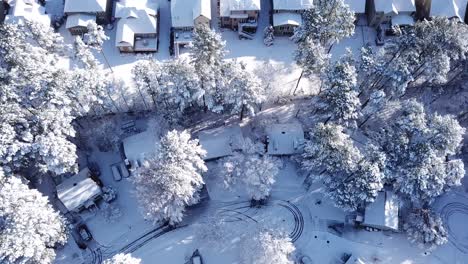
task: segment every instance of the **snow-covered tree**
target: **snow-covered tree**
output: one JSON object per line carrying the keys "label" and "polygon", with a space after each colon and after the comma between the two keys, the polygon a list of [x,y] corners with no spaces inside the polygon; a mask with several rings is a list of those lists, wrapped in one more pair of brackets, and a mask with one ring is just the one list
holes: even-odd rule
{"label": "snow-covered tree", "polygon": [[404,221],[403,228],[406,232],[410,241],[427,250],[432,250],[439,246],[444,244],[448,242],[448,234],[446,230],[443,222],[441,218],[435,213],[431,209],[425,208],[414,208],[410,214],[409,213]]}
{"label": "snow-covered tree", "polygon": [[293,264],[292,254],[295,250],[295,247],[288,236],[284,233],[277,230],[260,230],[252,235],[249,234],[243,241],[241,247],[241,263],[246,264]]}
{"label": "snow-covered tree", "polygon": [[335,63],[331,68],[327,70],[325,80],[325,89],[322,95],[322,104],[321,108],[329,113],[329,118],[327,121],[333,121],[339,124],[351,127],[355,127],[355,121],[360,117],[361,104],[358,97],[357,84],[357,74],[354,66],[349,58],[350,54],[348,54]]}
{"label": "snow-covered tree", "polygon": [[111,258],[107,259],[103,261],[103,264],[139,264],[141,263],[141,259],[136,258],[131,255],[132,254],[126,254],[120,253],[115,255]]}
{"label": "snow-covered tree", "polygon": [[160,221],[167,221],[171,224],[175,224],[181,221],[185,210],[185,207],[197,203],[199,199],[199,192],[204,184],[201,173],[206,171],[207,169],[202,158],[206,155],[206,151],[202,149],[197,140],[190,139],[190,134],[186,131],[180,132],[174,131],[169,132],[162,138],[160,143],[157,147],[157,155],[146,160],[141,167],[136,170],[136,175],[132,178],[136,188],[136,194],[144,213],[145,217],[155,222]]}
{"label": "snow-covered tree", "polygon": [[321,78],[323,73],[328,66],[330,62],[330,56],[322,45],[316,40],[310,38],[298,43],[298,47],[295,53],[295,58],[296,62],[303,70],[303,75],[307,77],[313,74],[317,74]]}
{"label": "snow-covered tree", "polygon": [[160,82],[162,72],[161,65],[157,62],[153,60],[144,60],[139,62],[134,66],[132,70],[132,74],[135,86],[137,88],[139,96],[141,100],[142,109],[146,110],[155,109],[159,109],[157,103],[160,96],[161,91]]}
{"label": "snow-covered tree", "polygon": [[222,102],[223,94],[222,92],[226,86],[225,85],[226,79],[230,76],[226,76],[223,70],[225,64],[224,59],[226,53],[225,46],[225,42],[218,33],[205,26],[195,28],[192,43],[191,61],[200,80],[202,89],[204,93],[202,97],[203,105],[209,110],[215,112],[221,112],[223,109]]}
{"label": "snow-covered tree", "polygon": [[89,21],[87,27],[87,31],[84,35],[84,41],[87,45],[96,49],[100,51],[104,42],[105,41],[109,39],[109,37],[105,35],[104,29],[101,25],[97,25],[95,21]]}
{"label": "snow-covered tree", "polygon": [[263,34],[264,32],[264,43],[266,46],[270,46],[273,45],[274,41],[274,30],[273,26],[270,25],[265,28]]}
{"label": "snow-covered tree", "polygon": [[313,39],[319,42],[323,47],[328,47],[346,37],[348,37],[354,34],[355,24],[354,26],[355,17],[354,13],[347,4],[345,4],[343,0],[318,0],[314,2],[313,7],[304,11],[302,15],[303,19],[302,25],[298,27],[293,37],[296,42],[302,42],[308,39]]}
{"label": "snow-covered tree", "polygon": [[254,115],[260,104],[266,100],[266,91],[264,87],[256,76],[246,69],[246,65],[242,63],[232,62],[230,68],[230,72],[226,74],[230,75],[229,87],[224,94],[224,103],[226,110],[229,110],[233,114],[237,113],[240,115],[240,119],[242,120],[246,111],[250,114]]}
{"label": "snow-covered tree", "polygon": [[414,100],[404,101],[400,114],[396,120],[385,127],[380,133],[376,140],[388,157],[386,169],[388,181],[392,184],[397,192],[410,200],[416,205],[422,206],[433,201],[434,198],[442,194],[448,189],[459,184],[465,173],[463,161],[450,157],[455,154],[461,143],[462,137],[465,131],[452,116],[426,115],[423,105]]}
{"label": "snow-covered tree", "polygon": [[74,45],[74,57],[86,68],[91,68],[96,69],[99,64],[99,63],[94,56],[94,55],[89,47],[85,44],[80,36],[75,36]]}
{"label": "snow-covered tree", "polygon": [[53,263],[55,256],[54,248],[58,245],[64,245],[67,239],[65,221],[52,207],[49,203],[47,197],[44,196],[35,189],[31,189],[17,177],[13,175],[5,177],[2,170],[0,177],[0,262],[7,264],[20,264]]}

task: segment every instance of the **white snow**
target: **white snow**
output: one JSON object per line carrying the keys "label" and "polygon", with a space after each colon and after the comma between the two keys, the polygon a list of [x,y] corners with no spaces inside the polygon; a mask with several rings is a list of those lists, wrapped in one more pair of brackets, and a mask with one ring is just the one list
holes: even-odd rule
{"label": "white snow", "polygon": [[49,26],[51,22],[50,16],[45,13],[45,8],[40,5],[36,0],[13,0],[8,2],[11,7],[10,12],[5,18],[5,23],[21,23],[25,22],[23,20],[29,21],[33,21],[41,23],[45,25]]}
{"label": "white snow", "polygon": [[273,0],[273,9],[276,10],[304,10],[312,7],[313,5],[313,0]]}
{"label": "white snow", "polygon": [[391,21],[393,25],[413,25],[414,23],[414,18],[407,14],[399,14],[397,15],[392,17]]}
{"label": "white snow", "polygon": [[58,197],[69,211],[74,211],[79,208],[86,205],[87,202],[92,202],[95,198],[101,194],[101,190],[99,186],[89,177],[89,168],[84,168],[86,169],[81,170],[78,174],[67,179],[57,186],[57,195]]}
{"label": "white snow", "polygon": [[468,4],[468,0],[432,0],[431,3],[430,16],[438,16],[451,18],[456,17],[462,22],[464,21],[467,8]]}
{"label": "white snow", "polygon": [[300,26],[302,23],[302,19],[301,15],[296,13],[283,12],[281,13],[277,13],[273,14],[273,26],[290,25],[296,26]]}
{"label": "white snow", "polygon": [[348,5],[353,12],[357,14],[363,14],[365,13],[366,1],[364,0],[345,0],[344,2]]}
{"label": "white snow", "polygon": [[148,155],[154,154],[156,150],[159,140],[156,134],[152,131],[148,130],[128,137],[123,140],[123,145],[125,156],[129,161],[132,165],[132,166],[141,164]]}
{"label": "white snow", "polygon": [[269,126],[264,130],[266,130],[268,145],[267,153],[271,155],[289,155],[293,154],[300,153],[302,149],[302,145],[304,142],[304,132],[300,123],[289,123],[285,124],[274,124]]}
{"label": "white snow", "polygon": [[223,17],[228,17],[230,16],[232,11],[259,11],[260,9],[260,0],[220,0],[220,16]]}
{"label": "white snow", "polygon": [[385,192],[380,192],[374,202],[366,206],[363,224],[367,226],[384,229],[398,230],[398,214],[399,208],[396,199],[395,195],[390,191],[383,191]]}
{"label": "white snow", "polygon": [[106,10],[107,1],[105,0],[65,0],[64,11],[66,13],[92,13],[105,12]]}
{"label": "white snow", "polygon": [[233,125],[235,126],[219,127],[214,129],[206,130],[199,132],[198,136],[200,144],[207,152],[207,153],[204,159],[207,160],[218,158],[226,156],[231,155],[233,151],[241,148],[244,142],[244,138],[241,130],[239,125]]}
{"label": "white snow", "polygon": [[376,13],[377,12],[384,12],[385,14],[392,13],[397,14],[403,12],[415,12],[416,10],[415,4],[414,0],[374,0]]}
{"label": "white snow", "polygon": [[194,20],[200,16],[203,16],[211,20],[211,5],[210,0],[171,0],[171,9],[172,27],[179,28],[190,27],[194,27]]}

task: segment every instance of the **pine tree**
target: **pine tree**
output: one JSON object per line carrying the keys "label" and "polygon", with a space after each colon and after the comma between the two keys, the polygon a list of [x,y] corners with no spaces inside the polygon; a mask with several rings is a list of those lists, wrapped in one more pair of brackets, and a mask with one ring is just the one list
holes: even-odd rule
{"label": "pine tree", "polygon": [[178,132],[174,130],[169,132],[162,138],[157,150],[157,155],[146,160],[142,167],[138,168],[133,179],[136,189],[136,194],[143,210],[146,218],[155,222],[160,221],[167,221],[172,225],[181,221],[186,207],[197,203],[199,199],[199,192],[204,183],[201,174],[207,170],[202,158],[206,153],[199,145],[197,140],[191,140],[188,131]]}
{"label": "pine tree", "polygon": [[293,264],[292,255],[296,249],[288,236],[285,234],[276,230],[258,230],[256,233],[245,238],[241,246],[241,263],[245,264],[249,264],[253,263],[258,264]]}
{"label": "pine tree", "polygon": [[17,177],[13,175],[5,176],[1,170],[0,175],[0,262],[7,264],[19,263],[26,264],[45,263],[43,264],[53,263],[55,256],[54,247],[65,244],[67,237],[65,223],[64,219],[55,211],[49,203],[47,197],[45,197],[35,189],[30,189]]}
{"label": "pine tree", "polygon": [[437,215],[430,209],[426,208],[415,208],[407,217],[404,223],[403,228],[406,232],[410,241],[427,250],[434,250],[438,246],[448,243],[448,234],[443,223],[441,218]]}

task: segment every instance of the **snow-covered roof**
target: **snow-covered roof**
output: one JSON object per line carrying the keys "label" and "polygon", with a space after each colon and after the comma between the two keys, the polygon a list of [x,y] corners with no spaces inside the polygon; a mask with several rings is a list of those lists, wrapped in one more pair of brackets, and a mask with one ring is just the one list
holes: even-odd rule
{"label": "snow-covered roof", "polygon": [[76,175],[64,180],[61,184],[57,185],[57,196],[69,211],[72,211],[86,204],[90,200],[101,194],[101,190],[99,186],[89,177],[89,169],[85,168]]}
{"label": "snow-covered roof", "polygon": [[354,13],[359,14],[364,14],[365,12],[366,0],[345,0],[344,2],[349,5],[350,8]]}
{"label": "snow-covered roof", "polygon": [[40,5],[36,0],[13,0],[8,2],[11,7],[10,12],[5,18],[5,23],[18,23],[20,24],[24,22],[24,20],[29,21],[33,21],[45,24],[45,25],[49,26],[51,22],[50,16],[45,13],[45,8]]}
{"label": "snow-covered roof", "polygon": [[402,12],[406,12],[408,13],[415,12],[416,10],[415,1],[413,0],[374,0],[376,13],[377,12],[392,13],[398,14]]}
{"label": "snow-covered roof", "polygon": [[407,14],[399,14],[397,15],[392,17],[391,19],[392,25],[413,25],[414,23],[414,18],[411,16]]}
{"label": "snow-covered roof", "polygon": [[66,26],[67,29],[79,26],[83,27],[87,27],[89,23],[96,20],[96,16],[95,15],[83,14],[72,14],[67,17]]}
{"label": "snow-covered roof", "polygon": [[157,3],[153,1],[140,0],[134,1],[127,1],[129,0],[116,3],[116,8],[115,17],[120,18],[117,24],[115,46],[134,46],[135,34],[152,34],[156,33],[157,27]]}
{"label": "snow-covered roof", "polygon": [[171,15],[172,27],[194,27],[194,21],[197,17],[203,16],[211,20],[211,4],[210,0],[171,0]]}
{"label": "snow-covered roof", "polygon": [[458,17],[460,21],[464,21],[465,16],[468,4],[468,0],[432,0],[431,4],[430,15],[431,16],[439,16],[451,18],[456,17]]}
{"label": "snow-covered roof", "polygon": [[313,0],[273,0],[273,9],[276,10],[303,10],[311,8],[313,5]]}
{"label": "snow-covered roof", "polygon": [[244,144],[244,138],[241,129],[239,125],[232,125],[234,126],[219,127],[214,129],[206,130],[199,132],[198,136],[200,144],[207,152],[205,160],[208,160],[222,157],[231,155],[233,151],[241,149]]}
{"label": "snow-covered roof", "polygon": [[220,0],[220,16],[222,17],[226,17],[230,16],[232,11],[259,11],[260,9],[260,0]]}
{"label": "snow-covered roof", "polygon": [[281,13],[274,13],[273,16],[273,26],[291,25],[296,26],[300,26],[302,23],[302,17],[301,15],[296,13],[283,12]]}
{"label": "snow-covered roof", "polygon": [[398,203],[394,194],[390,191],[381,191],[378,195],[374,202],[368,205],[365,210],[364,220],[363,224],[369,226],[386,229],[398,230],[398,214],[399,208]]}
{"label": "snow-covered roof", "polygon": [[271,155],[289,155],[299,153],[302,151],[304,140],[304,132],[301,124],[297,123],[289,123],[285,124],[277,124],[271,125],[266,128],[266,132],[268,139],[268,144],[267,153]]}
{"label": "snow-covered roof", "polygon": [[105,12],[106,10],[107,1],[105,0],[65,0],[64,9],[64,13],[92,13]]}
{"label": "snow-covered roof", "polygon": [[353,254],[346,262],[345,264],[366,264],[366,262],[365,262],[361,259],[359,257],[355,257]]}
{"label": "snow-covered roof", "polygon": [[133,164],[139,164],[143,163],[144,159],[148,157],[155,154],[157,148],[157,144],[159,141],[155,133],[148,130],[141,133],[136,134],[126,138],[123,141],[123,145],[125,157]]}

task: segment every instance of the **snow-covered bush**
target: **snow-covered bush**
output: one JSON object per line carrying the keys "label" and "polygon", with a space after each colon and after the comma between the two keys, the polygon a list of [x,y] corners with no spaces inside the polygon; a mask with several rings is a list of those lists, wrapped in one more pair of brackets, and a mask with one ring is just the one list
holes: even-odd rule
{"label": "snow-covered bush", "polygon": [[295,250],[295,248],[289,237],[284,233],[277,230],[258,230],[255,234],[245,237],[241,245],[241,260],[243,264],[295,264],[291,257],[291,256]]}
{"label": "snow-covered bush", "polygon": [[416,208],[409,214],[405,220],[403,227],[407,234],[410,241],[416,244],[422,248],[429,250],[433,250],[438,246],[442,245],[448,242],[448,234],[445,228],[441,218],[429,209],[422,209]]}
{"label": "snow-covered bush", "polygon": [[112,258],[104,260],[103,263],[104,264],[139,264],[141,263],[141,259],[136,258],[132,256],[130,255],[132,254],[126,254],[121,253],[114,255]]}
{"label": "snow-covered bush", "polygon": [[12,175],[5,177],[1,171],[0,180],[0,262],[6,264],[34,264],[39,263],[44,264],[53,263],[55,257],[54,246],[65,244],[67,238],[65,221],[52,207],[49,203],[47,197],[44,196],[35,189],[31,189],[18,178]]}
{"label": "snow-covered bush", "polygon": [[270,46],[274,44],[274,29],[272,25],[270,25],[265,28],[263,34],[264,32],[264,41],[263,41],[266,46]]}
{"label": "snow-covered bush", "polygon": [[146,218],[155,222],[160,221],[167,221],[171,224],[175,224],[181,221],[186,206],[196,204],[199,200],[199,192],[204,183],[201,174],[207,170],[203,158],[206,153],[199,145],[197,140],[190,139],[190,135],[187,131],[179,132],[174,130],[169,132],[162,138],[154,157],[150,157],[143,165],[135,171],[135,175],[132,179],[135,185],[137,197],[140,203]]}

